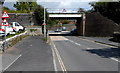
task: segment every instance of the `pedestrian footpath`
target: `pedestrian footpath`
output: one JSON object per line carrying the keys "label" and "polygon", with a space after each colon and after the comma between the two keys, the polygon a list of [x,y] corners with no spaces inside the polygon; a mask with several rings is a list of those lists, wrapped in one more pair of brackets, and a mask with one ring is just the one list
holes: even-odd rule
{"label": "pedestrian footpath", "polygon": [[108,45],[118,47],[120,47],[120,43],[110,41],[109,39],[113,38],[111,37],[86,37],[78,36],[81,38],[85,39],[99,43]]}
{"label": "pedestrian footpath", "polygon": [[3,59],[4,69],[2,70],[7,71],[54,71],[53,59],[52,52],[50,45],[49,46],[43,38],[43,36],[31,36],[23,40],[17,44],[13,47],[8,49],[7,51],[4,55],[3,57],[4,57]]}

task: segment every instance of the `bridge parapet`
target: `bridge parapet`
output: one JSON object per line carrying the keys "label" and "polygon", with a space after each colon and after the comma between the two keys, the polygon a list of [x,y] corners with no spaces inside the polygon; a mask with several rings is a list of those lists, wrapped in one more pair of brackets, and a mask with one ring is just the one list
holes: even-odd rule
{"label": "bridge parapet", "polygon": [[66,13],[68,14],[63,13],[65,14],[59,14],[61,13],[57,14],[53,13],[55,14],[49,14],[49,17],[82,17],[82,14],[72,14],[70,13],[71,14]]}
{"label": "bridge parapet", "polygon": [[[78,9],[79,11],[79,8],[47,8],[45,9],[49,12],[47,13],[78,13]],[[80,11],[79,13],[82,13],[84,11]]]}

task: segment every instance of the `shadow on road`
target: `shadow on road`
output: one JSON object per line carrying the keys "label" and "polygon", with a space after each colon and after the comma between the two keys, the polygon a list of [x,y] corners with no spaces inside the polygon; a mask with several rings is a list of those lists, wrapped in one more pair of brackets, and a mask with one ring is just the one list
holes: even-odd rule
{"label": "shadow on road", "polygon": [[116,58],[120,58],[120,51],[119,53],[120,49],[120,48],[106,48],[102,49],[95,49],[85,50],[91,53],[96,54],[99,56],[103,57],[104,58],[108,58],[112,57]]}

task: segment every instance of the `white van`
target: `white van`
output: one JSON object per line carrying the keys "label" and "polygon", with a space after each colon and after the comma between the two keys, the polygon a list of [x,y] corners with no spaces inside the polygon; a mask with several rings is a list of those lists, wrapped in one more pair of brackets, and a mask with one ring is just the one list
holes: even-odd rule
{"label": "white van", "polygon": [[24,29],[23,25],[22,27],[18,22],[11,22],[10,26],[17,32],[23,31]]}
{"label": "white van", "polygon": [[5,27],[6,27],[6,35],[10,34],[16,34],[12,32],[14,32],[14,29],[10,26],[4,26],[0,26],[0,36],[1,36],[5,35]]}

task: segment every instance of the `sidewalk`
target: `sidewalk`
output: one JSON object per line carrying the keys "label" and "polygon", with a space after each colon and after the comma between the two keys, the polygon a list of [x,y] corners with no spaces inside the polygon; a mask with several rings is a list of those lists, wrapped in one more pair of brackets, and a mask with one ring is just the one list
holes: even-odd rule
{"label": "sidewalk", "polygon": [[27,38],[16,44],[14,47],[10,48],[9,49],[3,56],[2,59],[3,63],[1,64],[4,64],[3,69],[3,70],[10,71],[54,71],[54,68],[52,56],[52,52],[50,48],[52,48],[43,40],[43,36],[31,36]]}
{"label": "sidewalk", "polygon": [[120,43],[109,41],[109,39],[113,38],[111,37],[84,37],[80,36],[80,38],[81,38],[93,41],[99,43],[108,45],[118,47],[120,47]]}

